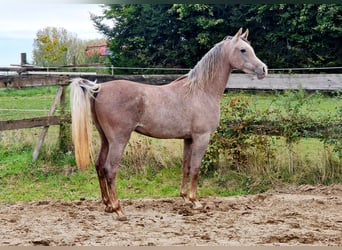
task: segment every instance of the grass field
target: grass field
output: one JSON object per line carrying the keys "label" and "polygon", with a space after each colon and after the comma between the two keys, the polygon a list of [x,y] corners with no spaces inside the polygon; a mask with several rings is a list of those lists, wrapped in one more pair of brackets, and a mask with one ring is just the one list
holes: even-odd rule
{"label": "grass field", "polygon": [[[0,132],[0,201],[7,202],[42,200],[77,200],[81,198],[100,198],[98,183],[94,167],[82,172],[76,168],[72,152],[62,153],[58,150],[58,140],[59,126],[52,126],[49,130],[44,146],[37,162],[31,162],[32,152],[40,132],[40,128]],[[251,152],[250,160],[257,163],[233,168],[223,166],[218,170],[201,176],[199,188],[199,196],[206,196],[210,195],[223,196],[238,194],[244,194],[264,191],[277,185],[284,185],[291,182],[299,184],[308,183],[312,184],[319,183],[328,184],[334,182],[340,182],[342,178],[341,163],[336,153],[319,140],[311,138],[302,139],[294,145],[291,161],[294,165],[292,174],[287,171],[289,163],[289,151],[284,138],[273,138],[272,147],[276,156],[273,162],[268,166],[257,161],[256,153]],[[134,134],[125,152],[124,158],[120,167],[118,179],[118,190],[120,198],[153,197],[163,197],[178,196],[181,172],[182,140],[161,140],[153,139]],[[44,87],[15,90],[11,89],[0,89],[0,120],[28,118],[47,114],[57,89],[56,87]],[[303,105],[306,112],[310,112],[310,116],[318,119],[328,114],[335,115],[339,114],[342,104],[342,98],[338,95],[329,96],[316,94],[309,96],[309,100]],[[225,95],[221,105],[228,105],[229,100],[238,96],[248,98],[253,106],[258,110],[275,109],[280,107],[286,109],[286,101],[282,94],[262,93],[257,94],[238,92],[232,92]],[[95,150],[98,143],[98,138],[94,138]]]}

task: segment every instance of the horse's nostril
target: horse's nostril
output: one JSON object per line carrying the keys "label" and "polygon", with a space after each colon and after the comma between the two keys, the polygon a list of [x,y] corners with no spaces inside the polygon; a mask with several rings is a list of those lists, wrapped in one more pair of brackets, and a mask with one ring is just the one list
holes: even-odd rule
{"label": "horse's nostril", "polygon": [[263,69],[264,74],[266,71],[264,66]]}

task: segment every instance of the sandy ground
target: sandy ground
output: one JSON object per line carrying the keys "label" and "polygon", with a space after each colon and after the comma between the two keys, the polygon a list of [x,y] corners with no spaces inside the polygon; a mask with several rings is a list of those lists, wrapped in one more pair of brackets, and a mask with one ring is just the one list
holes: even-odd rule
{"label": "sandy ground", "polygon": [[342,184],[328,186],[312,186],[288,187],[284,189],[257,195],[239,196],[222,198],[214,197],[205,197],[201,199],[205,209],[198,211],[191,210],[191,205],[180,198],[123,200],[124,210],[129,220],[123,222],[117,220],[115,214],[104,213],[104,207],[99,200],[86,200],[70,202],[62,201],[55,202],[45,201],[11,204],[0,204],[0,246],[12,245],[27,246],[107,246],[170,246],[177,245],[196,246],[200,245],[233,246],[247,246],[274,245],[291,246],[295,245],[342,246]]}

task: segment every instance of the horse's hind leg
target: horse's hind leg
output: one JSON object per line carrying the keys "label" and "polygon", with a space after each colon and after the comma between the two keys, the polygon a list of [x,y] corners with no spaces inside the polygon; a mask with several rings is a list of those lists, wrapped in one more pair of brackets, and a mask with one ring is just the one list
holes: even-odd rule
{"label": "horse's hind leg", "polygon": [[124,149],[130,137],[130,133],[125,135],[124,133],[118,133],[121,135],[116,137],[109,140],[109,148],[107,158],[104,167],[104,171],[107,183],[109,200],[109,205],[107,209],[112,208],[112,211],[108,211],[109,213],[113,211],[117,213],[119,220],[126,220],[126,217],[123,212],[119,201],[116,189],[116,175],[118,170],[119,164],[121,160]]}
{"label": "horse's hind leg", "polygon": [[109,147],[108,141],[101,127],[97,118],[96,112],[94,108],[95,108],[95,99],[91,99],[92,101],[91,109],[92,111],[92,117],[95,125],[99,133],[101,140],[101,145],[99,154],[95,164],[99,182],[101,194],[103,203],[107,206],[106,207],[105,211],[109,212],[113,212],[113,208],[110,206],[108,192],[107,184],[104,169],[104,165],[106,161],[108,153]]}
{"label": "horse's hind leg", "polygon": [[108,143],[106,139],[102,137],[100,151],[96,162],[95,165],[98,177],[102,198],[103,203],[106,205],[106,211],[110,212],[114,212],[113,211],[109,211],[112,209],[109,203],[109,199],[107,185],[106,179],[105,177],[104,166],[108,153]]}

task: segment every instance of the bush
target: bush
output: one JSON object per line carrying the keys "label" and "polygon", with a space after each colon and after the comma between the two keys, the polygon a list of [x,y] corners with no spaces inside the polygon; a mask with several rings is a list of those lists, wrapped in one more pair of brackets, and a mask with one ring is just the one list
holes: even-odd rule
{"label": "bush", "polygon": [[[263,110],[258,110],[250,98],[243,95],[231,97],[227,105],[221,105],[221,121],[217,130],[213,135],[209,146],[203,161],[203,172],[208,175],[218,175],[221,183],[224,175],[239,174],[244,176],[247,189],[264,189],[263,185],[271,185],[284,182],[305,183],[330,183],[334,181],[342,180],[341,167],[341,147],[340,130],[342,122],[340,113],[334,114],[327,112],[318,114],[320,106],[316,102],[322,97],[320,93],[309,94],[302,90],[297,91],[288,91],[283,94],[277,94],[269,107]],[[311,158],[304,154],[298,145],[304,138],[316,138],[314,143],[319,144],[324,149],[319,152],[313,153],[322,158],[313,162]]]}

